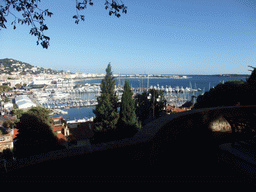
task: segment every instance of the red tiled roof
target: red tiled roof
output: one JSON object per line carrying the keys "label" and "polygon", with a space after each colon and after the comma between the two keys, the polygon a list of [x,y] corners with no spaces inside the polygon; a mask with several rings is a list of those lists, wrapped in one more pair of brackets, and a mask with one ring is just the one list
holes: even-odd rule
{"label": "red tiled roof", "polygon": [[13,139],[17,137],[18,131],[18,129],[14,129],[13,131],[14,135],[13,133]]}
{"label": "red tiled roof", "polygon": [[67,141],[67,137],[65,136],[61,133],[60,133],[58,134],[57,135],[58,139],[64,139],[62,140]]}
{"label": "red tiled roof", "polygon": [[[67,127],[65,126],[64,126],[61,124],[54,125],[52,122],[51,126],[52,124],[53,130],[54,132],[61,131],[62,133],[58,133],[57,136],[59,140],[61,139],[67,142],[67,140],[68,140],[66,136],[63,135],[63,132],[62,131]],[[63,123],[64,123],[63,117],[61,116],[53,118],[52,117],[53,121],[56,120],[60,120],[62,124]]]}
{"label": "red tiled roof", "polygon": [[56,119],[63,119],[63,117],[61,116],[52,118],[53,120]]}
{"label": "red tiled roof", "polygon": [[63,131],[61,130],[65,128],[66,127],[61,125],[59,126],[54,126],[52,123],[53,131]]}
{"label": "red tiled roof", "polygon": [[54,123],[51,124],[53,128],[53,131],[60,131],[66,127],[61,124],[64,123],[63,117],[61,116],[53,118],[52,117],[53,121],[56,120],[62,120],[62,121],[58,123],[62,123],[60,124],[54,125]]}
{"label": "red tiled roof", "polygon": [[166,112],[170,112],[168,111],[175,112],[181,112],[186,111],[192,109],[187,107],[180,108],[176,108],[172,106],[166,106]]}

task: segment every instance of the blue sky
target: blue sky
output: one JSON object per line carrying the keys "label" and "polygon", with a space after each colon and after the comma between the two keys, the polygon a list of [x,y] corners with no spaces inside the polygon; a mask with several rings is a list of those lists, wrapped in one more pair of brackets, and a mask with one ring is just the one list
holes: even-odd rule
{"label": "blue sky", "polygon": [[[255,48],[256,22],[256,0],[129,0],[122,0],[128,8],[127,13],[118,18],[108,15],[108,11],[104,9],[104,0],[94,0],[94,5],[89,7],[80,13],[85,15],[85,22],[82,21],[77,25],[72,17],[76,14],[75,5],[75,0],[41,0],[38,6],[42,9],[48,8],[53,14],[52,18],[47,17],[45,22],[50,29],[44,33],[51,38],[49,49],[44,49],[36,44],[37,38],[29,34],[30,26],[20,25],[14,30],[10,23],[14,20],[14,16],[8,15],[7,29],[0,30],[0,58],[12,58],[38,66],[47,68],[67,70],[84,73],[104,73],[107,66],[110,61],[113,73],[128,74],[140,74],[144,73],[155,74],[178,74],[182,75],[195,74],[223,74],[227,73],[250,74],[248,65],[255,66],[256,52]],[[1,5],[4,0],[0,0]]]}

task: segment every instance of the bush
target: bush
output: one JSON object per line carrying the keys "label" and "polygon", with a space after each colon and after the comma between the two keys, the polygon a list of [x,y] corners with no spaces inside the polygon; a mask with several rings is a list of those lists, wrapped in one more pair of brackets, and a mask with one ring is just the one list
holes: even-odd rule
{"label": "bush", "polygon": [[214,88],[211,89],[203,95],[198,96],[194,108],[205,108],[223,106],[232,106],[236,105],[241,102],[245,99],[243,93],[243,84],[232,81],[233,82],[226,82],[223,84],[219,84]]}

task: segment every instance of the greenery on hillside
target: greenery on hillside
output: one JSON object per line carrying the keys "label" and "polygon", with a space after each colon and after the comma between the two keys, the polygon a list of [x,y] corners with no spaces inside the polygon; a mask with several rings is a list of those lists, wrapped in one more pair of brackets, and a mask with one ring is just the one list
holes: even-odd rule
{"label": "greenery on hillside", "polygon": [[35,68],[36,67],[32,65],[18,60],[6,58],[4,59],[0,59],[0,74],[4,73],[9,74],[10,74],[13,72],[19,72],[21,75],[25,75],[26,73],[33,74],[41,74],[39,73],[54,74],[62,73],[65,71],[61,70],[45,69],[42,67],[37,67],[36,71]]}

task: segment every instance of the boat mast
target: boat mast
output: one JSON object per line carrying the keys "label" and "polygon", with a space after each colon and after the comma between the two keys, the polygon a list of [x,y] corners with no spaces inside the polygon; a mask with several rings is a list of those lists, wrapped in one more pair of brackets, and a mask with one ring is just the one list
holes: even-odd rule
{"label": "boat mast", "polygon": [[147,81],[147,89],[149,89],[149,76],[148,74]]}

